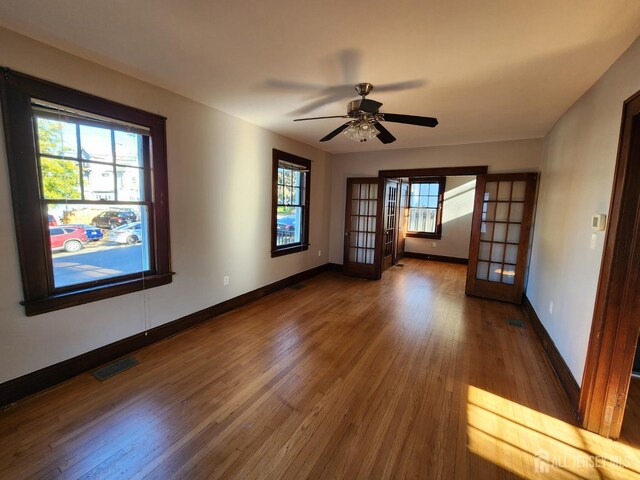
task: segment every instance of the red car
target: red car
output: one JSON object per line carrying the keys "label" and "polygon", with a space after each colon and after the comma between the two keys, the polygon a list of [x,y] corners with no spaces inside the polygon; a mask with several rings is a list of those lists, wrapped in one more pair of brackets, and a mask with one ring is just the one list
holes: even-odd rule
{"label": "red car", "polygon": [[63,250],[67,252],[74,252],[79,251],[88,240],[85,230],[81,227],[59,226],[54,227],[50,227],[50,241],[52,250]]}

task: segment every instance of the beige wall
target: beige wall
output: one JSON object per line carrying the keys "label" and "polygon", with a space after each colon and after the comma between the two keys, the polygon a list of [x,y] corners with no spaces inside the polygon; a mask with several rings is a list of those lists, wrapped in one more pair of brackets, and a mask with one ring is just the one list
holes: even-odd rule
{"label": "beige wall", "polygon": [[414,237],[407,237],[405,251],[410,252],[461,258],[468,258],[475,189],[476,176],[448,176],[446,181],[443,205],[442,224],[442,238],[438,240],[427,239]]}
{"label": "beige wall", "polygon": [[581,383],[589,337],[603,247],[604,232],[597,232],[595,248],[591,249],[591,214],[608,212],[610,201],[620,128],[623,101],[640,89],[640,40],[636,40],[585,95],[576,102],[557,123],[545,138],[535,230],[527,295],[577,381]]}
{"label": "beige wall", "polygon": [[539,171],[542,143],[541,139],[524,140],[461,145],[404,149],[334,155],[332,159],[331,220],[330,262],[342,264],[346,181],[347,177],[374,177],[378,175],[379,170],[419,168],[488,165],[490,173]]}
{"label": "beige wall", "polygon": [[[0,383],[178,318],[301,271],[326,263],[328,256],[330,162],[324,152],[285,138],[169,92],[65,53],[0,28],[0,65],[162,115],[167,117],[170,216],[173,268],[176,274],[171,285],[28,318],[19,303],[22,299],[21,284],[12,214],[4,142],[0,146],[0,250],[2,254],[0,265]],[[270,255],[271,148],[284,150],[313,160],[310,236],[311,247],[308,251],[272,259]],[[230,286],[223,287],[223,275],[230,275]]]}

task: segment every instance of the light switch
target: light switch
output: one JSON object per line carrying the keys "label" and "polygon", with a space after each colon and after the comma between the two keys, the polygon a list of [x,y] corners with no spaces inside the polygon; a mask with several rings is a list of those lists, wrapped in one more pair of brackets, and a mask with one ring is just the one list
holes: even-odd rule
{"label": "light switch", "polygon": [[591,249],[595,249],[596,246],[597,236],[595,233],[592,233],[591,236],[590,247]]}

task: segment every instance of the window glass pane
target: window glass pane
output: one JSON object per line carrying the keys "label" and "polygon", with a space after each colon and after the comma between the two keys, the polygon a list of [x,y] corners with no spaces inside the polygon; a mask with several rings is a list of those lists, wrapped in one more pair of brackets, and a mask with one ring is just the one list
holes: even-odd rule
{"label": "window glass pane", "polygon": [[501,282],[502,270],[502,265],[498,263],[491,263],[489,269],[489,276],[488,280],[494,282]]}
{"label": "window glass pane", "polygon": [[515,282],[515,265],[505,265],[503,266],[502,283],[507,284],[511,284],[512,286]]}
{"label": "window glass pane", "polygon": [[494,224],[493,223],[489,223],[483,222],[481,226],[481,232],[480,239],[483,240],[491,240],[493,233]]}
{"label": "window glass pane", "polygon": [[497,190],[498,186],[497,182],[487,182],[485,188],[485,192],[484,199],[485,201],[490,200],[496,200],[497,198]]}
{"label": "window glass pane", "polygon": [[513,183],[508,181],[506,182],[499,182],[498,193],[498,200],[509,201],[511,197],[511,183]]}
{"label": "window glass pane", "polygon": [[55,288],[62,288],[142,272],[149,270],[149,239],[146,207],[135,205],[123,205],[116,209],[87,204],[81,205],[51,205],[49,207],[49,223],[60,221],[64,228],[50,227],[50,244],[52,251],[52,266]]}
{"label": "window glass pane", "polygon": [[63,122],[45,118],[37,117],[37,127],[38,141],[40,154],[47,154],[59,156],[77,157],[77,144],[76,125],[73,123]]}
{"label": "window glass pane", "polygon": [[517,260],[518,246],[516,245],[506,245],[505,258],[505,262],[508,263],[515,264]]}
{"label": "window glass pane", "polygon": [[520,228],[521,228],[519,224],[508,224],[508,229],[507,242],[512,243],[518,243],[520,239]]}
{"label": "window glass pane", "polygon": [[487,280],[488,276],[488,271],[489,265],[488,263],[483,261],[479,261],[477,265],[476,278],[482,280]]}
{"label": "window glass pane", "polygon": [[279,246],[300,243],[301,239],[301,229],[302,207],[284,207],[282,206],[277,208],[276,235],[276,245]]}
{"label": "window glass pane", "polygon": [[71,160],[54,159],[42,157],[40,162],[43,188],[43,198],[48,199],[81,199],[80,178],[79,166],[78,162]]}
{"label": "window glass pane", "polygon": [[113,163],[112,141],[111,134],[112,130],[103,128],[85,125],[80,125],[81,154],[83,159],[88,160]]}
{"label": "window glass pane", "polygon": [[91,163],[83,162],[83,175],[84,197],[87,200],[116,200],[115,194],[114,173],[112,165],[108,165],[96,163]]}
{"label": "window glass pane", "polygon": [[496,221],[506,221],[508,220],[509,208],[509,203],[507,202],[499,202],[497,203],[496,212],[496,218],[495,216]]}
{"label": "window glass pane", "polygon": [[495,224],[494,235],[494,236],[493,240],[497,242],[505,242],[506,238],[507,224]]}
{"label": "window glass pane", "polygon": [[117,201],[144,201],[143,174],[142,169],[133,167],[122,167],[118,166],[116,169]]}
{"label": "window glass pane", "polygon": [[429,197],[428,198],[428,202],[427,206],[431,208],[437,208],[438,204],[438,197],[436,196],[431,196]]}
{"label": "window glass pane", "polygon": [[513,186],[512,199],[514,201],[524,201],[525,194],[526,182],[524,181],[515,181],[517,182],[513,182]]}
{"label": "window glass pane", "polygon": [[523,218],[524,204],[522,203],[513,203],[511,207],[509,222],[522,222]]}
{"label": "window glass pane", "polygon": [[479,245],[479,252],[478,256],[479,260],[489,260],[490,250],[490,245],[492,245],[488,242],[483,242],[481,241]]}
{"label": "window glass pane", "polygon": [[120,131],[114,131],[115,139],[116,163],[124,165],[143,167],[142,136],[138,134]]}
{"label": "window glass pane", "polygon": [[491,260],[495,262],[503,262],[504,246],[505,245],[497,243],[493,243],[491,255]]}

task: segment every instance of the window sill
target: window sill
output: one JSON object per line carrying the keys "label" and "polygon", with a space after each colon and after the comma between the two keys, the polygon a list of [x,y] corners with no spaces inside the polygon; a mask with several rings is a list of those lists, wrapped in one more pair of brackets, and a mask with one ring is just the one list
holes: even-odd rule
{"label": "window sill", "polygon": [[415,232],[406,232],[406,237],[420,238],[433,239],[438,239],[438,240],[442,238],[442,234],[440,233]]}
{"label": "window sill", "polygon": [[309,244],[297,244],[292,246],[282,247],[271,251],[271,256],[272,258],[281,256],[291,254],[308,250]]}
{"label": "window sill", "polygon": [[88,303],[168,284],[172,282],[173,271],[170,273],[153,275],[143,278],[138,278],[80,290],[72,292],[55,294],[41,299],[30,301],[22,301],[27,316],[33,316],[57,310]]}

